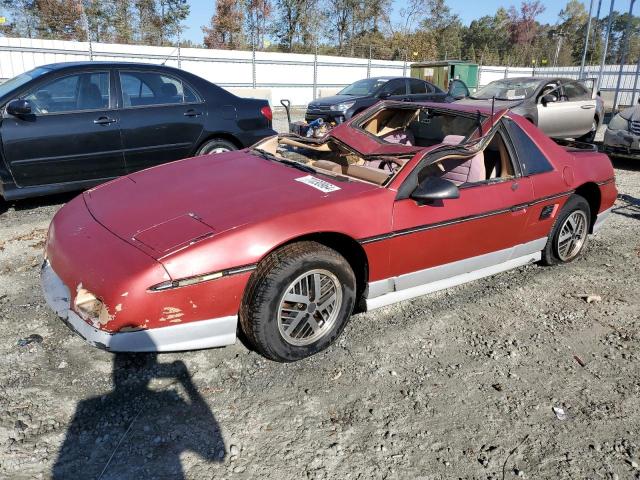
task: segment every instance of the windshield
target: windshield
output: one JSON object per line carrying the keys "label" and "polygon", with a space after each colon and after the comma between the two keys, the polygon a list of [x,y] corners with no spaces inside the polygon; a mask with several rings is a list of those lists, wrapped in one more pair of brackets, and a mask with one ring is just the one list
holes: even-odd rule
{"label": "windshield", "polygon": [[337,94],[340,95],[344,95],[359,96],[370,95],[376,92],[383,85],[388,82],[388,79],[365,79],[356,82],[346,87]]}
{"label": "windshield", "polygon": [[490,99],[494,97],[499,100],[521,100],[533,95],[538,85],[540,84],[540,80],[536,79],[521,80],[515,79],[506,79],[494,81],[477,91],[472,98],[483,99]]}
{"label": "windshield", "polygon": [[6,81],[0,85],[0,97],[2,97],[9,93],[15,89],[25,84],[31,80],[36,78],[51,70],[47,68],[39,67],[34,69],[27,72],[21,74]]}

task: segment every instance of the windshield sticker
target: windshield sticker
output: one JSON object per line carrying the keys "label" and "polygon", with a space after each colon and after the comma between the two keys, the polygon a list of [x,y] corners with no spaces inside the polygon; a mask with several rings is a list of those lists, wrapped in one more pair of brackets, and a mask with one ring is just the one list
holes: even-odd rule
{"label": "windshield sticker", "polygon": [[317,178],[311,175],[307,175],[309,176],[302,177],[295,179],[295,180],[308,185],[317,189],[325,193],[329,193],[335,191],[340,190],[340,187],[337,186],[323,180]]}

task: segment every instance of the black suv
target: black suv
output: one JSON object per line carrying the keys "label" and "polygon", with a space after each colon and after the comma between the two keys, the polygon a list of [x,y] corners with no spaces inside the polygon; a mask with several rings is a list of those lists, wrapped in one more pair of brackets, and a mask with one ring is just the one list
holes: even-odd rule
{"label": "black suv", "polygon": [[375,77],[357,81],[343,89],[334,96],[322,98],[315,100],[308,105],[304,119],[308,122],[321,118],[325,121],[340,123],[349,119],[380,100],[386,99],[406,101],[426,101],[442,103],[448,103],[469,96],[469,90],[461,80],[455,79],[449,83],[449,89],[446,93],[438,87],[424,80],[408,77]]}
{"label": "black suv", "polygon": [[272,128],[272,112],[266,100],[240,98],[201,78],[181,70],[165,66],[122,62],[81,62],[45,65],[17,76],[0,85],[0,108],[2,112],[0,162],[0,196],[8,200],[87,188],[112,178],[155,165],[200,154],[217,153],[246,147],[265,137],[277,134]]}

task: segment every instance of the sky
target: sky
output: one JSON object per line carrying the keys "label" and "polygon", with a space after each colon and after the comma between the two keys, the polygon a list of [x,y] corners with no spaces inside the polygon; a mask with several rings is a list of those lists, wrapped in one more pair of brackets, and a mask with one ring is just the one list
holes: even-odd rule
{"label": "sky", "polygon": [[[486,15],[493,15],[499,7],[520,6],[521,0],[506,1],[502,0],[447,0],[448,5],[452,11],[460,16],[464,24],[468,25],[473,20]],[[215,8],[215,0],[190,0],[190,14],[186,22],[186,27],[183,37],[197,43],[202,43],[203,35],[201,26],[208,25]],[[566,4],[568,0],[541,0],[546,8],[544,13],[538,18],[541,23],[555,23],[559,12]],[[628,10],[630,0],[616,0],[616,10]],[[609,0],[602,0],[601,17],[608,13]],[[394,0],[394,7],[395,15],[402,8],[403,0]],[[594,0],[593,15],[595,16],[598,0]],[[589,0],[584,0],[583,2],[589,9]]]}

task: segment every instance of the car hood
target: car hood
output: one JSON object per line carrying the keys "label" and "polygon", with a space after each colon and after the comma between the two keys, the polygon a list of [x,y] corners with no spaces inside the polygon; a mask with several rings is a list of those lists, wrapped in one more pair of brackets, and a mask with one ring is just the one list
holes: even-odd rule
{"label": "car hood", "polygon": [[[84,197],[87,207],[94,218],[111,232],[155,258],[159,258],[204,239],[243,225],[258,222],[304,209],[339,201],[379,187],[362,182],[340,179],[320,174],[311,174],[283,164],[254,155],[245,150],[235,152],[197,157],[159,166],[123,177],[85,192]],[[329,192],[324,191],[313,185],[314,179],[324,180],[340,189]]]}
{"label": "car hood", "polygon": [[334,105],[345,102],[354,101],[367,97],[365,96],[341,95],[333,95],[335,96],[323,97],[315,100],[309,104],[309,108],[313,108],[315,106],[323,106]]}

